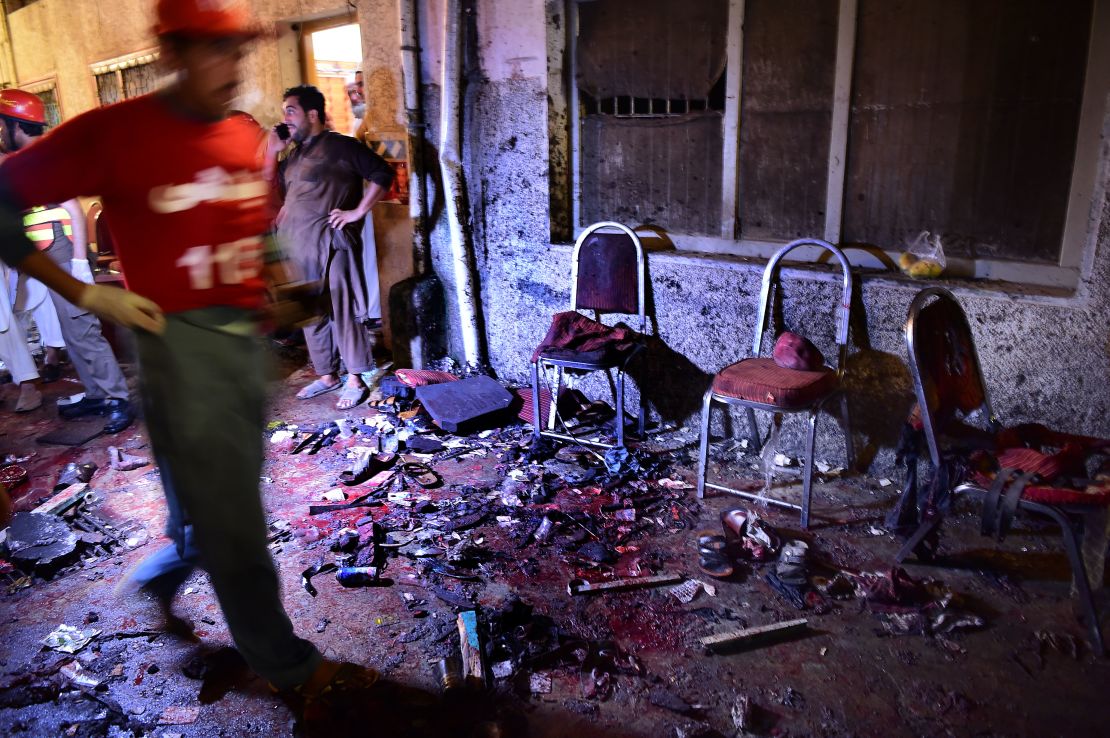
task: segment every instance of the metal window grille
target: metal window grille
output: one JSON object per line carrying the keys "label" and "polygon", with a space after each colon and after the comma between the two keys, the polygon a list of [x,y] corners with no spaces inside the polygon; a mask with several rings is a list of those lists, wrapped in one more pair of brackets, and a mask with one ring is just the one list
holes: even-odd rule
{"label": "metal window grille", "polygon": [[121,69],[121,74],[124,99],[128,99],[152,92],[162,86],[160,77],[154,63],[145,63]]}
{"label": "metal window grille", "polygon": [[45,117],[47,126],[51,128],[61,123],[61,116],[55,88],[51,87],[34,93],[42,100],[45,108]]}
{"label": "metal window grille", "polygon": [[101,106],[111,105],[124,99],[122,95],[122,84],[120,72],[116,70],[95,75],[98,98]]}
{"label": "metal window grille", "polygon": [[699,111],[724,111],[724,74],[715,85],[708,98],[696,99],[683,98],[674,99],[643,98],[628,96],[618,96],[602,98],[595,98],[579,88],[578,93],[583,115],[605,115],[623,118],[656,118],[680,116]]}

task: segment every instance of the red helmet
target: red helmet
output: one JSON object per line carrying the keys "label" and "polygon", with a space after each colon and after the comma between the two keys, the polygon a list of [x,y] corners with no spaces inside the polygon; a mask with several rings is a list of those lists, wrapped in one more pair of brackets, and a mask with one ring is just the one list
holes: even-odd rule
{"label": "red helmet", "polygon": [[2,89],[0,93],[0,115],[35,124],[45,125],[46,121],[45,114],[45,106],[43,102],[37,95],[18,89]]}
{"label": "red helmet", "polygon": [[240,36],[246,38],[252,38],[259,35],[258,28],[251,24],[242,0],[158,0],[156,13],[157,21],[154,30],[156,37],[171,34],[206,37]]}

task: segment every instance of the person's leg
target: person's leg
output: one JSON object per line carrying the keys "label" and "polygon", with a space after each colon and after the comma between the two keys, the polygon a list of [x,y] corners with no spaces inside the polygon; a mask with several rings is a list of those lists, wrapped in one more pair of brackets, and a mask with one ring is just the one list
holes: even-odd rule
{"label": "person's leg", "polygon": [[[70,303],[52,290],[50,296],[59,317],[62,336],[79,379],[85,387],[86,398],[93,400],[104,399],[128,400],[129,394],[127,383],[109,343],[103,335],[100,321],[92,314]],[[69,272],[72,253],[72,243],[63,239],[54,243],[45,253],[64,270]]]}
{"label": "person's leg", "polygon": [[35,363],[27,344],[27,339],[21,325],[13,313],[6,292],[0,296],[0,334],[0,359],[8,369],[12,378],[12,382],[20,387],[20,394],[14,409],[18,412],[28,412],[41,406],[42,398],[34,383],[39,377]]}
{"label": "person's leg", "polygon": [[183,316],[169,316],[164,336],[140,335],[139,344],[144,396],[150,415],[168,419],[156,453],[166,459],[174,494],[191,524],[201,565],[208,574],[236,645],[252,669],[281,689],[306,682],[322,658],[312,643],[297,637],[281,602],[279,581],[267,545],[267,530],[258,483],[261,470],[265,371],[265,351],[254,337],[229,334],[211,322],[211,313],[194,311]]}
{"label": "person's leg", "polygon": [[43,383],[56,381],[60,376],[61,350],[65,345],[57,311],[53,302],[49,297],[47,288],[42,284],[41,289],[44,297],[30,313],[36,326],[44,352],[43,368],[41,373]]}
{"label": "person's leg", "polygon": [[360,250],[336,251],[329,273],[328,283],[335,338],[339,354],[348,372],[347,382],[336,409],[344,410],[356,406],[365,398],[367,388],[362,376],[374,368],[371,337],[366,324],[366,294],[362,262]]}
{"label": "person's leg", "polygon": [[[308,398],[339,387],[340,358],[334,338],[332,321],[330,315],[323,315],[318,321],[302,328],[313,370],[319,378],[297,393],[297,398]],[[308,280],[324,281],[329,267],[327,259],[326,248],[318,244],[314,245],[299,244],[293,253],[294,260],[301,277]]]}

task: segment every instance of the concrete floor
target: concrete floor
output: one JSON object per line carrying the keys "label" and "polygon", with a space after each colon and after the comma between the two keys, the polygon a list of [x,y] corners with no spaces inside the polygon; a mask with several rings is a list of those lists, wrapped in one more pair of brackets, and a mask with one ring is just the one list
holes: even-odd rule
{"label": "concrete floor", "polygon": [[[860,599],[837,600],[828,614],[800,613],[762,581],[770,565],[740,565],[737,576],[684,606],[663,588],[590,596],[570,596],[565,583],[582,572],[553,545],[522,545],[494,521],[470,531],[491,554],[478,584],[443,583],[476,600],[487,617],[517,596],[568,634],[596,643],[611,641],[643,662],[644,674],[618,674],[610,699],[589,697],[594,680],[575,665],[539,668],[552,679],[550,692],[530,694],[528,670],[498,683],[490,695],[443,703],[431,664],[453,650],[455,608],[424,589],[414,560],[391,557],[386,574],[394,586],[343,590],[331,575],[319,575],[315,599],[300,586],[301,571],[332,556],[320,539],[365,515],[367,508],[309,518],[307,512],[347,465],[341,448],[325,449],[315,456],[291,456],[278,444],[268,456],[262,486],[273,520],[288,522],[295,535],[274,545],[287,607],[297,629],[332,657],[367,664],[424,695],[407,708],[377,705],[342,731],[352,735],[648,737],[738,735],[731,713],[741,699],[752,705],[746,733],[770,735],[1105,735],[1110,661],[1092,658],[1068,596],[1069,574],[1057,534],[1043,526],[1023,527],[999,547],[978,536],[976,516],[967,510],[946,528],[940,566],[906,565],[913,577],[940,579],[986,622],[985,628],[936,639],[920,635],[888,636]],[[23,676],[58,665],[64,655],[44,649],[40,641],[61,622],[103,631],[76,659],[107,688],[90,694],[120,706],[136,736],[295,736],[291,712],[238,663],[207,580],[198,574],[179,597],[179,608],[196,623],[199,645],[156,632],[157,616],[149,602],[116,592],[125,571],[159,545],[163,519],[158,475],[148,467],[129,472],[100,469],[91,483],[100,497],[96,512],[127,534],[132,546],[112,556],[95,558],[51,580],[0,593],[0,735],[127,735],[94,720],[105,706],[80,693],[31,699],[34,684],[12,687]],[[794,514],[772,508],[760,511],[784,536],[805,538],[818,559],[836,567],[863,571],[887,569],[899,542],[879,527],[898,490],[864,476],[820,483],[816,491],[817,524],[803,534]],[[116,443],[143,453],[146,441],[141,427],[73,449],[35,444],[34,438],[57,424],[51,400],[76,390],[71,380],[44,387],[48,403],[28,416],[0,413],[0,445],[5,453],[26,456],[31,482],[17,491],[17,510],[48,494],[63,463],[91,461],[107,468],[106,447]],[[720,510],[747,503],[715,496],[701,506],[690,491],[668,521],[630,542],[614,569],[621,574],[637,567],[698,575],[692,531],[717,527]],[[803,637],[728,655],[707,655],[696,642],[701,635],[808,616],[811,628]],[[275,380],[272,418],[304,426],[335,418],[333,394],[300,403],[292,395],[307,380],[294,353]],[[493,454],[440,464],[447,486],[433,494],[438,499],[460,496],[450,485],[497,485],[507,470]],[[679,433],[658,440],[677,451],[674,477],[692,480],[693,435]],[[418,728],[402,733],[386,727],[390,709],[408,709]],[[595,501],[563,492],[554,501],[559,508],[597,510]],[[754,482],[757,472],[740,463],[729,468],[734,480]],[[0,387],[5,409],[14,403],[15,387]],[[779,494],[798,494],[786,476]],[[388,507],[372,509],[377,520],[391,511]]]}

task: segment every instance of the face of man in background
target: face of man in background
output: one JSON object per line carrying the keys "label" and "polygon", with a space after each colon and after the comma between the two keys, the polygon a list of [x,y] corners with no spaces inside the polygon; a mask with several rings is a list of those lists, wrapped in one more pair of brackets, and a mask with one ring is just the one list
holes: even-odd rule
{"label": "face of man in background", "polygon": [[311,121],[315,119],[314,113],[306,113],[302,107],[298,98],[294,96],[290,96],[283,101],[284,123],[289,126],[292,138],[299,143],[304,141],[311,136]]}
{"label": "face of man in background", "polygon": [[240,66],[244,51],[244,39],[234,36],[224,37],[175,39],[163,45],[164,51],[168,51],[168,62],[171,68],[180,73],[178,90],[190,107],[207,117],[218,119],[225,117],[231,107],[241,81]]}

